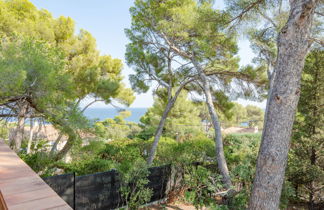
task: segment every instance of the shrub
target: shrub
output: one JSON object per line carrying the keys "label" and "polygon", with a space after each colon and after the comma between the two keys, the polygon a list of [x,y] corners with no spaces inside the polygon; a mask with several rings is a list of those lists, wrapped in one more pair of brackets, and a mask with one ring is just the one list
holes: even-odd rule
{"label": "shrub", "polygon": [[138,209],[142,205],[150,201],[153,193],[152,189],[145,186],[149,183],[148,177],[149,175],[149,170],[148,170],[146,162],[139,160],[135,160],[130,168],[129,165],[119,164],[118,171],[120,172],[121,182],[120,190],[122,195],[123,200],[125,203],[128,209]]}
{"label": "shrub", "polygon": [[214,197],[213,199],[213,194],[219,191],[223,188],[221,181],[221,176],[211,172],[206,168],[202,166],[188,166],[185,171],[184,181],[186,190],[185,193],[185,200],[191,202],[198,210],[205,206],[218,206]]}
{"label": "shrub", "polygon": [[232,209],[246,209],[248,204],[251,189],[255,172],[255,168],[259,145],[260,144],[261,136],[260,134],[233,134],[227,135],[224,139],[224,147],[225,155],[233,183],[238,187],[239,191],[230,201],[229,206]]}
{"label": "shrub", "polygon": [[161,141],[159,143],[155,160],[154,161],[155,165],[159,165],[172,163],[177,164],[186,163],[186,164],[194,162],[203,162],[207,161],[214,160],[215,154],[215,148],[214,143],[211,139],[205,138],[188,140],[181,143],[169,138],[161,138]]}

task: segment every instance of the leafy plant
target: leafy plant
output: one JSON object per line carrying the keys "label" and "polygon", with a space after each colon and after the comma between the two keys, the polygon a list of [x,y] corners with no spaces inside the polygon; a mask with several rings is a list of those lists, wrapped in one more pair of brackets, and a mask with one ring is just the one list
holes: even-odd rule
{"label": "leafy plant", "polygon": [[117,168],[120,173],[121,181],[121,185],[120,190],[127,209],[138,209],[142,205],[148,202],[151,198],[153,192],[152,189],[148,188],[147,185],[149,181],[147,177],[149,176],[149,171],[145,161],[135,161],[131,168],[127,164],[126,167],[122,164]]}
{"label": "leafy plant", "polygon": [[185,195],[185,200],[193,204],[197,209],[201,209],[206,206],[213,206],[217,205],[215,198],[214,199],[213,194],[219,191],[223,188],[221,181],[221,176],[211,172],[206,168],[202,166],[188,166],[186,170],[184,178],[186,188]]}

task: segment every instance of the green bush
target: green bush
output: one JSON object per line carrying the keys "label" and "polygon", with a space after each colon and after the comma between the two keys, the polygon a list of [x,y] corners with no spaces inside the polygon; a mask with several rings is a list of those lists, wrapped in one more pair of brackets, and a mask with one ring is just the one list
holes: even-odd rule
{"label": "green bush", "polygon": [[155,165],[160,165],[172,163],[176,164],[179,163],[186,163],[186,164],[194,162],[203,162],[213,160],[215,159],[215,149],[214,142],[210,139],[206,138],[194,139],[188,140],[181,143],[178,142],[173,139],[169,138],[161,138],[161,140],[159,143],[156,156],[154,162]]}
{"label": "green bush", "polygon": [[37,151],[37,152],[29,154],[23,153],[19,153],[20,158],[34,170],[34,171],[43,176],[49,176],[54,175],[55,168],[54,165],[55,165],[51,158],[49,157],[48,153],[41,151]]}
{"label": "green bush", "polygon": [[261,134],[229,134],[224,139],[224,150],[232,181],[235,185],[239,187],[239,192],[230,200],[229,207],[232,209],[242,210],[247,208],[248,203],[253,180],[258,152],[259,145],[261,140]]}
{"label": "green bush", "polygon": [[104,149],[99,154],[101,158],[106,159],[112,160],[119,163],[129,162],[131,164],[137,160],[139,159],[143,159],[143,150],[144,142],[140,140],[118,140],[110,142],[106,144]]}
{"label": "green bush", "polygon": [[211,172],[211,171],[206,168],[202,166],[187,166],[185,171],[184,182],[186,190],[185,193],[185,200],[193,204],[197,209],[201,209],[206,206],[217,206],[216,200],[214,199],[212,195],[217,192],[221,190],[223,187],[221,183],[221,176]]}
{"label": "green bush", "polygon": [[122,196],[122,198],[126,204],[127,209],[138,209],[142,205],[150,201],[153,193],[152,189],[145,186],[149,183],[148,177],[149,175],[149,170],[148,170],[146,162],[140,160],[136,160],[131,167],[128,165],[120,164],[117,168],[121,178],[121,184],[120,189]]}

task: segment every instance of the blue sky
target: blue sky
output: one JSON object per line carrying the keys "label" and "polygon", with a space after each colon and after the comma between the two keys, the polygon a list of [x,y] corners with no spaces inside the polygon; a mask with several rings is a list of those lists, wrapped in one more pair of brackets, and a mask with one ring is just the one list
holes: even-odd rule
{"label": "blue sky", "polygon": [[[116,58],[118,58],[124,61],[125,45],[129,42],[124,33],[124,29],[130,27],[131,21],[129,9],[133,4],[133,0],[29,0],[40,9],[45,9],[52,13],[54,17],[65,16],[71,17],[76,23],[77,29],[84,29],[90,32],[97,39],[97,46],[101,53],[102,54],[108,54]],[[239,42],[239,49],[240,47],[239,55],[241,59],[241,64],[244,65],[249,64],[253,57],[253,53],[249,46],[249,42],[241,38]],[[131,107],[150,107],[153,103],[152,93],[150,92],[145,94],[136,95],[136,99]],[[129,87],[128,76],[132,71],[125,63],[123,71],[124,81]],[[239,102],[245,105],[248,104],[254,104],[264,108],[265,103],[258,103],[239,100]],[[223,1],[216,1],[216,8],[220,8],[224,7]],[[95,107],[102,107],[106,105],[98,103],[92,106]]]}

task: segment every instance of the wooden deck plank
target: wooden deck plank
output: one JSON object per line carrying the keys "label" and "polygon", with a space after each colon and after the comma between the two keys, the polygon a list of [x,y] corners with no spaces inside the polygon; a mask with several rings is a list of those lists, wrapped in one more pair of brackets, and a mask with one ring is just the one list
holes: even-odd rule
{"label": "wooden deck plank", "polygon": [[10,196],[14,194],[24,193],[27,192],[31,192],[36,190],[40,190],[52,192],[51,190],[47,189],[47,188],[46,184],[39,181],[35,182],[28,182],[21,185],[19,184],[14,183],[5,185],[0,184],[1,192],[7,196]]}
{"label": "wooden deck plank", "polygon": [[7,197],[6,202],[10,205],[15,205],[23,202],[32,201],[36,199],[34,198],[42,199],[40,198],[45,198],[53,196],[53,194],[49,191],[44,191],[43,189],[39,189],[39,190],[30,191],[21,193],[15,194],[8,196]]}
{"label": "wooden deck plank", "polygon": [[36,210],[51,209],[66,210],[71,209],[66,202],[57,195],[35,172],[23,161],[2,141],[0,141],[0,188],[4,202],[5,202],[9,210],[25,210]]}
{"label": "wooden deck plank", "polygon": [[20,204],[11,205],[9,208],[9,210],[41,210],[54,208],[63,207],[67,205],[62,199],[60,200],[58,200],[56,196],[52,196],[54,197],[48,197],[34,200],[26,202],[18,203]]}

